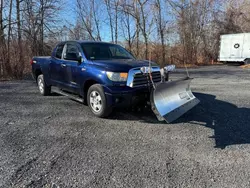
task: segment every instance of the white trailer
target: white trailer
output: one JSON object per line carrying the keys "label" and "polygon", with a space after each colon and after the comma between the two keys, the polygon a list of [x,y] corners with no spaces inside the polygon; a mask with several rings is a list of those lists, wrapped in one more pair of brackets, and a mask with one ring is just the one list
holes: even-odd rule
{"label": "white trailer", "polygon": [[220,38],[220,48],[219,59],[217,59],[221,62],[244,62],[245,64],[250,63],[250,33],[241,33],[237,34],[229,34],[221,35]]}

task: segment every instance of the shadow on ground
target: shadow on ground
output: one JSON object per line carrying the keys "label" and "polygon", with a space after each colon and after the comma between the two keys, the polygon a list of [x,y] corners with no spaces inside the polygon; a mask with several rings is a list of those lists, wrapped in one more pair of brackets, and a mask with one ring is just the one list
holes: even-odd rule
{"label": "shadow on ground", "polygon": [[193,109],[177,121],[180,122],[184,122],[195,121],[195,123],[214,129],[214,134],[213,138],[215,139],[216,147],[220,148],[224,148],[229,145],[240,144],[246,144],[250,143],[250,108],[239,108],[235,105],[227,102],[216,99],[216,96],[207,94],[198,93],[194,93],[197,98],[201,100],[200,104]]}
{"label": "shadow on ground", "polygon": [[[173,123],[173,127],[177,123],[183,123],[192,122],[192,124],[196,124],[210,128],[214,130],[214,137],[216,145],[215,147],[220,148],[224,148],[229,145],[242,144],[246,144],[250,143],[250,108],[239,108],[233,104],[223,101],[216,99],[216,96],[207,94],[199,93],[194,93],[197,98],[201,100],[200,104],[195,107]],[[138,120],[146,123],[165,124],[165,122],[159,122],[156,118],[152,111],[149,109],[139,112],[132,112],[134,111],[126,112],[117,112],[110,118],[114,119],[133,120]]]}

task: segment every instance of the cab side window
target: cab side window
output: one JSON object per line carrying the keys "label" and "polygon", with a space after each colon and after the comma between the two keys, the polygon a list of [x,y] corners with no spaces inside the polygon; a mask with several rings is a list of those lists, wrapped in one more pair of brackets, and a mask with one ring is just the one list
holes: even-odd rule
{"label": "cab side window", "polygon": [[64,46],[64,44],[60,44],[57,46],[56,53],[56,58],[57,58],[61,59]]}
{"label": "cab side window", "polygon": [[77,46],[73,44],[67,44],[66,52],[65,57],[66,60],[77,60],[77,59],[79,56],[79,50]]}

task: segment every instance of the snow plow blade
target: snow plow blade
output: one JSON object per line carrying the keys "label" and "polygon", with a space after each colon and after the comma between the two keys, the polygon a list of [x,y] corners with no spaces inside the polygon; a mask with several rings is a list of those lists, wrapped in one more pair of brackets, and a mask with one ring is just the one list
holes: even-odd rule
{"label": "snow plow blade", "polygon": [[153,111],[156,115],[159,121],[164,121],[164,120],[168,123],[170,123],[178,118],[191,109],[199,103],[199,100],[195,97],[191,91],[190,86],[191,78],[185,78],[185,79],[174,81],[160,83],[155,86],[155,90],[152,91],[151,96],[151,106]]}

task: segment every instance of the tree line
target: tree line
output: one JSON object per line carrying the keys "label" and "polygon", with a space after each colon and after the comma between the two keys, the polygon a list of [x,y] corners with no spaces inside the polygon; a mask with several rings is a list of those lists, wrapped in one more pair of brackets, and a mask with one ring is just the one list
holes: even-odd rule
{"label": "tree line", "polygon": [[[69,40],[84,40],[105,41],[122,45],[139,59],[151,59],[157,62],[162,66],[169,64],[183,65],[183,63],[195,65],[208,64],[217,60],[218,56],[220,36],[222,34],[250,32],[250,2],[247,0],[231,0],[227,1],[219,0],[87,0],[76,0],[74,4],[69,7],[65,7],[63,2],[59,0],[0,0],[0,77],[6,77],[21,78],[30,71],[29,61],[33,56],[50,55],[52,49],[58,41]],[[63,12],[71,12],[70,17],[63,17]],[[75,18],[73,22],[71,17],[73,14]]]}

